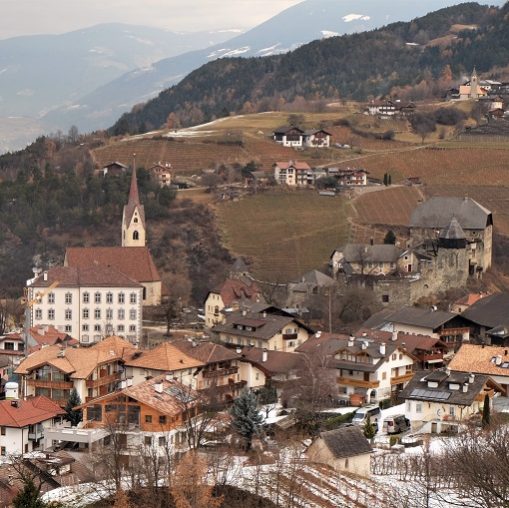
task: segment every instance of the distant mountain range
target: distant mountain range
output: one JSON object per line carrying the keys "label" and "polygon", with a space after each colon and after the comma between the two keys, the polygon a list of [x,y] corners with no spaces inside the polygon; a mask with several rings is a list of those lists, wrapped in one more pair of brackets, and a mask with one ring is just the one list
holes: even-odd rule
{"label": "distant mountain range", "polygon": [[[120,24],[104,24],[59,35],[45,35],[25,36],[0,40],[0,149],[18,145],[20,140],[16,136],[26,134],[26,129],[20,126],[30,126],[27,141],[31,140],[33,132],[44,130],[45,126],[38,122],[47,112],[55,108],[64,108],[72,105],[74,101],[133,69],[148,67],[157,60],[224,42],[235,34],[227,31],[221,32],[177,33],[149,27]],[[67,127],[61,124],[49,125],[45,128]]]}
{"label": "distant mountain range", "polygon": [[258,111],[271,109],[271,104],[282,100],[288,102],[299,96],[313,100],[347,98],[361,100],[387,94],[395,87],[413,86],[427,81],[430,93],[448,65],[456,78],[469,74],[474,66],[481,72],[504,68],[509,60],[509,3],[500,9],[480,5],[476,3],[466,3],[439,10],[408,22],[398,22],[376,30],[311,42],[290,53],[259,58],[232,58],[215,60],[194,71],[177,85],[162,92],[158,97],[122,116],[110,131],[114,134],[137,133],[159,128],[173,111],[182,125],[205,122],[232,112],[240,112],[248,106]]}
{"label": "distant mountain range", "polygon": [[[148,67],[137,69],[126,73],[86,95],[80,97],[70,106],[53,110],[44,119],[48,124],[66,128],[73,123],[85,130],[104,128],[132,106],[155,96],[162,90],[177,83],[193,70],[208,62],[220,58],[241,56],[246,57],[258,57],[285,53],[313,40],[374,29],[395,21],[406,21],[443,7],[458,4],[459,0],[428,0],[421,2],[413,0],[305,0],[245,33],[231,39],[226,43],[222,43],[200,50],[161,60]],[[503,0],[496,0],[500,5]]]}

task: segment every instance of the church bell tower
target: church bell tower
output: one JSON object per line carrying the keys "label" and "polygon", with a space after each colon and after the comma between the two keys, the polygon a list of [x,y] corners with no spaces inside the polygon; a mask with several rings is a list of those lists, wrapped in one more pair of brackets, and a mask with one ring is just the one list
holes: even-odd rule
{"label": "church bell tower", "polygon": [[122,223],[122,247],[142,247],[146,246],[146,230],[144,208],[140,202],[138,189],[135,163],[133,157],[133,169],[131,177],[130,191],[127,205],[124,205]]}

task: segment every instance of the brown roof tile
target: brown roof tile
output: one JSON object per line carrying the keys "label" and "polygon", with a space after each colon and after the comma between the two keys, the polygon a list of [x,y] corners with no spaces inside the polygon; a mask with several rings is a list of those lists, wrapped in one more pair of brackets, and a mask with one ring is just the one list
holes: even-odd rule
{"label": "brown roof tile", "polygon": [[504,376],[509,377],[509,368],[498,366],[492,361],[494,357],[501,356],[502,360],[502,365],[509,362],[509,348],[505,347],[486,346],[471,344],[462,344],[462,345],[449,364],[449,368],[454,371],[468,372],[491,375]]}
{"label": "brown roof tile", "polygon": [[227,307],[231,306],[233,302],[243,300],[262,301],[263,299],[262,292],[256,283],[244,277],[245,278],[237,279],[230,278],[225,280],[223,284],[215,288],[212,292],[220,295],[225,306]]}
{"label": "brown roof tile", "polygon": [[164,342],[155,348],[150,350],[139,350],[131,352],[130,358],[126,358],[125,365],[132,367],[139,367],[147,369],[164,371],[167,372],[204,366],[204,362],[193,357],[187,354],[169,342]]}
{"label": "brown roof tile", "polygon": [[178,339],[180,340],[173,341],[172,344],[187,355],[192,357],[206,364],[214,363],[232,360],[239,359],[240,355],[233,350],[221,345],[209,341],[205,342],[195,342],[184,339]]}
{"label": "brown roof tile", "polygon": [[137,282],[159,282],[161,278],[151,256],[149,249],[146,247],[71,247],[66,250],[65,262],[66,266],[83,268],[93,266],[102,265],[115,268]]}

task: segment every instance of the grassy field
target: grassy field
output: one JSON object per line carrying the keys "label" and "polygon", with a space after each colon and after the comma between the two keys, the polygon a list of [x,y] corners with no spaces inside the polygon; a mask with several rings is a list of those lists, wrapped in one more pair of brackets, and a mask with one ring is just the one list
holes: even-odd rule
{"label": "grassy field", "polygon": [[288,281],[314,268],[319,268],[325,265],[334,248],[346,241],[349,231],[347,216],[348,205],[343,198],[322,197],[313,192],[273,192],[219,205],[216,210],[224,242],[233,254],[250,257],[253,261],[255,274],[262,279],[281,282]]}

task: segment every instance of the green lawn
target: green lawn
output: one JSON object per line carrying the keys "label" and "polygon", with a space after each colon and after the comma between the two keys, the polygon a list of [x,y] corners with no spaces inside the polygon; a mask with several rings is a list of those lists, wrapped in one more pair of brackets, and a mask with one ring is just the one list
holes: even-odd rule
{"label": "green lawn", "polygon": [[347,204],[345,199],[337,197],[323,197],[313,190],[300,192],[273,192],[245,198],[237,202],[230,202],[219,205],[216,210],[224,242],[233,254],[250,257],[254,263],[254,272],[259,278],[276,282],[286,282],[311,269],[323,267],[328,261],[330,255],[335,247],[347,240],[349,228],[347,220]]}

